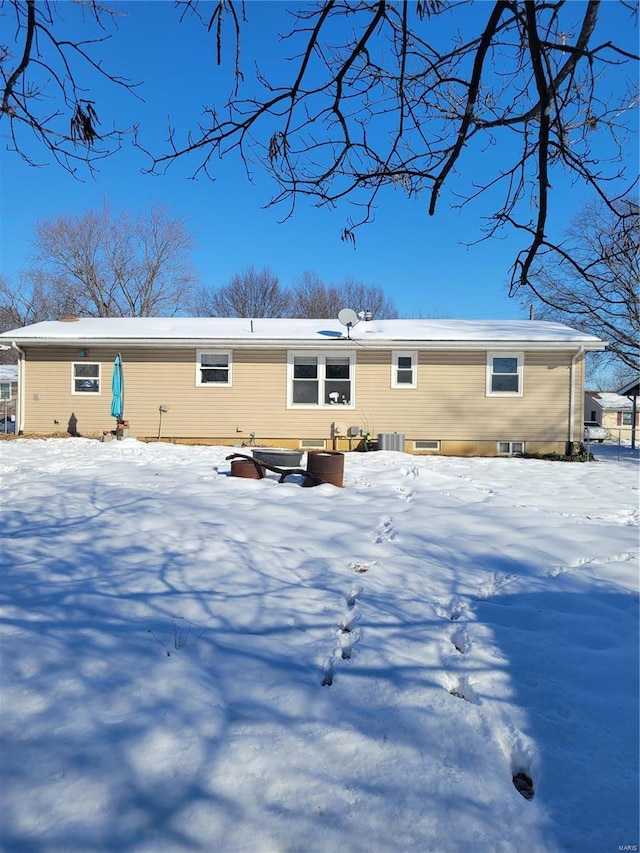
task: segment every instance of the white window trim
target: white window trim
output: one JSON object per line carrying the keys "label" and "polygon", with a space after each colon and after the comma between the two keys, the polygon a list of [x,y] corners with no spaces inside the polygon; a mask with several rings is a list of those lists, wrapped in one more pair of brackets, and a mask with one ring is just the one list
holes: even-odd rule
{"label": "white window trim", "polygon": [[[418,352],[414,350],[392,350],[391,371],[391,388],[398,389],[416,389],[418,386]],[[398,361],[399,357],[410,357],[412,362],[412,383],[400,383],[397,381]]]}
{"label": "white window trim", "polygon": [[[102,379],[101,375],[102,371],[102,366],[100,362],[85,361],[84,360],[71,362],[71,395],[97,397],[102,395]],[[75,371],[76,365],[82,365],[94,365],[98,367],[98,373],[97,377],[84,377],[87,379],[97,379],[98,385],[98,391],[76,390],[75,385],[76,379],[82,379],[82,377],[77,377]]]}
{"label": "white window trim", "polygon": [[[497,455],[506,457],[510,457],[522,453],[526,453],[526,445],[524,441],[510,441],[504,440],[496,442]],[[509,447],[508,451],[500,451],[500,444],[507,444]],[[516,444],[522,446],[517,451],[513,448]]]}
{"label": "white window trim", "polygon": [[[220,349],[213,347],[196,349],[195,376],[195,381],[196,387],[205,388],[227,388],[233,386],[233,367],[232,350]],[[220,382],[201,382],[201,356],[206,354],[219,355],[225,355],[228,360],[228,380],[226,383]]]}
{"label": "white window trim", "polygon": [[[487,351],[486,368],[486,397],[522,397],[524,394],[524,352],[511,351],[507,352],[499,351]],[[517,358],[518,391],[492,391],[493,363],[493,358]]]}
{"label": "white window trim", "polygon": [[[287,354],[287,409],[293,409],[346,411],[356,409],[356,355],[354,351],[332,350],[323,351],[299,350],[289,350]],[[314,357],[318,359],[320,391],[319,395],[320,399],[324,400],[324,382],[325,372],[324,367],[326,358],[341,357],[349,357],[349,367],[351,394],[351,402],[347,404],[340,404],[334,405],[321,402],[317,404],[302,404],[293,402],[293,381],[294,357]]]}

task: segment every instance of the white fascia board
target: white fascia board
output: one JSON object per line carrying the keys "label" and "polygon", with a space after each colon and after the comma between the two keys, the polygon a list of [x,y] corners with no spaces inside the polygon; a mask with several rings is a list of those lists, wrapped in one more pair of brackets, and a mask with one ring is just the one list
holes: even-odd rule
{"label": "white fascia board", "polygon": [[338,347],[360,350],[393,349],[442,350],[495,351],[506,350],[542,351],[546,350],[575,351],[579,346],[588,351],[603,351],[608,344],[597,339],[585,340],[441,340],[378,339],[365,341],[346,337],[331,337],[324,340],[293,339],[207,338],[108,338],[83,336],[78,338],[26,337],[17,339],[15,343],[20,346],[85,347],[181,348],[284,349],[326,349]]}

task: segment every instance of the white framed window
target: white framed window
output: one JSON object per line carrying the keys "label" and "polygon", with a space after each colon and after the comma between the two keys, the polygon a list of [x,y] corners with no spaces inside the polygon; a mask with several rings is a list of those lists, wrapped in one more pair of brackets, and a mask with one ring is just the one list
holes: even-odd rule
{"label": "white framed window", "polygon": [[507,456],[511,456],[524,453],[525,445],[523,441],[499,441],[497,444],[497,449],[498,455]]}
{"label": "white framed window", "polygon": [[216,387],[232,385],[232,353],[229,351],[215,350],[197,350],[196,355],[196,386],[212,386]]}
{"label": "white framed window", "polygon": [[288,379],[287,402],[288,408],[329,408],[340,407],[350,409],[355,408],[355,353],[335,353],[301,352],[289,351],[288,356]]}
{"label": "white framed window", "polygon": [[486,396],[523,396],[523,376],[524,352],[487,352],[486,382]]}
{"label": "white framed window", "polygon": [[416,440],[413,442],[414,446],[414,450],[419,451],[427,451],[436,452],[440,451],[440,440]]}
{"label": "white framed window", "polygon": [[71,390],[72,394],[94,394],[99,395],[101,387],[101,363],[82,362],[72,362]]}
{"label": "white framed window", "polygon": [[0,384],[0,400],[11,400],[11,381],[2,381]]}
{"label": "white framed window", "polygon": [[417,374],[418,356],[417,351],[392,351],[391,379],[391,388],[405,388],[412,389],[417,388]]}

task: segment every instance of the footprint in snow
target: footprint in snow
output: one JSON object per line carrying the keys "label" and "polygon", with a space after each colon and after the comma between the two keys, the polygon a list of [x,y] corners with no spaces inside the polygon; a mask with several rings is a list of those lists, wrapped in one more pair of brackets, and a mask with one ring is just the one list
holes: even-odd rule
{"label": "footprint in snow", "polygon": [[488,600],[503,588],[517,579],[517,575],[494,572],[491,578],[483,583],[474,597],[479,600]]}
{"label": "footprint in snow", "polygon": [[448,692],[453,696],[475,705],[480,705],[481,702],[479,697],[471,685],[470,686],[468,676],[463,676],[454,683],[448,688]]}
{"label": "footprint in snow", "polygon": [[435,612],[439,617],[453,621],[457,621],[465,615],[466,607],[465,603],[453,600],[446,604],[438,603],[435,606]]}
{"label": "footprint in snow", "polygon": [[375,565],[375,561],[371,561],[369,562],[352,562],[348,565],[353,571],[359,574],[365,574],[369,569]]}
{"label": "footprint in snow", "polygon": [[334,671],[333,664],[329,660],[325,666],[323,670],[323,677],[321,682],[321,686],[332,686],[334,678]]}
{"label": "footprint in snow", "polygon": [[348,608],[353,608],[355,605],[362,591],[361,588],[355,586],[351,588],[349,594],[345,598],[346,603]]}
{"label": "footprint in snow", "polygon": [[466,630],[463,626],[459,626],[450,636],[451,643],[460,654],[467,654],[471,649],[471,643]]}
{"label": "footprint in snow", "polygon": [[534,797],[534,789],[533,782],[529,775],[524,771],[520,770],[512,776],[513,783],[516,789],[525,799],[529,800]]}
{"label": "footprint in snow", "polygon": [[411,503],[414,499],[414,494],[412,490],[408,490],[404,487],[400,485],[397,485],[393,487],[399,494],[400,498],[407,503]]}
{"label": "footprint in snow", "polygon": [[547,572],[547,577],[556,577],[562,574],[574,572],[584,567],[592,565],[607,565],[619,562],[624,562],[637,561],[639,556],[638,551],[631,551],[629,552],[624,552],[607,557],[596,557],[590,558],[588,557],[578,558],[563,566],[558,566],[551,569]]}
{"label": "footprint in snow", "polygon": [[396,532],[393,525],[393,519],[390,517],[385,517],[380,522],[376,530],[375,539],[375,544],[382,544],[396,537]]}

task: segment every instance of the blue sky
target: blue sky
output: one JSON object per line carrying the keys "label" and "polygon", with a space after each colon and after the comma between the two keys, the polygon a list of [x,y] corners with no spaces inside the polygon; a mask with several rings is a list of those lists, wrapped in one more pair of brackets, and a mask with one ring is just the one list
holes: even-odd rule
{"label": "blue sky", "polygon": [[[427,197],[409,200],[399,191],[387,190],[374,224],[359,230],[356,249],[340,241],[340,232],[350,211],[347,206],[331,211],[300,202],[293,218],[282,223],[285,207],[264,208],[275,188],[267,176],[257,171],[250,184],[238,159],[229,158],[219,162],[215,181],[189,179],[197,163],[180,161],[161,177],[142,174],[149,161],[126,140],[122,152],[101,164],[97,180],[78,181],[54,165],[34,169],[6,150],[3,138],[0,159],[2,186],[1,272],[10,278],[29,266],[34,221],[67,213],[80,213],[108,201],[114,209],[143,210],[155,202],[167,207],[172,216],[183,217],[196,243],[191,259],[204,285],[221,286],[247,266],[268,267],[288,287],[307,269],[328,283],[339,283],[349,277],[380,287],[392,297],[402,317],[432,316],[452,318],[516,318],[528,316],[520,300],[506,298],[510,266],[523,242],[512,234],[467,248],[464,244],[480,237],[480,216],[491,211],[480,205],[460,211],[449,208],[450,198],[444,197],[435,218],[427,216]],[[214,64],[214,38],[192,20],[180,24],[172,2],[112,3],[120,14],[118,29],[104,52],[105,64],[134,81],[145,81],[139,90],[145,101],[102,86],[98,89],[99,114],[104,126],[141,122],[141,141],[158,151],[169,117],[180,128],[194,127],[203,106],[228,93]],[[245,56],[255,49],[264,57],[266,37],[283,19],[285,3],[251,2],[248,7],[250,25],[245,34]],[[551,227],[562,232],[585,199],[585,190],[557,181]],[[618,2],[603,3],[603,38],[621,32]],[[463,165],[479,176],[491,155],[469,155]],[[628,145],[629,164],[637,170],[637,136]],[[636,47],[636,35],[624,30],[630,50]],[[77,12],[70,4],[57,4],[71,15]],[[584,3],[575,1],[572,5],[579,15]]]}

